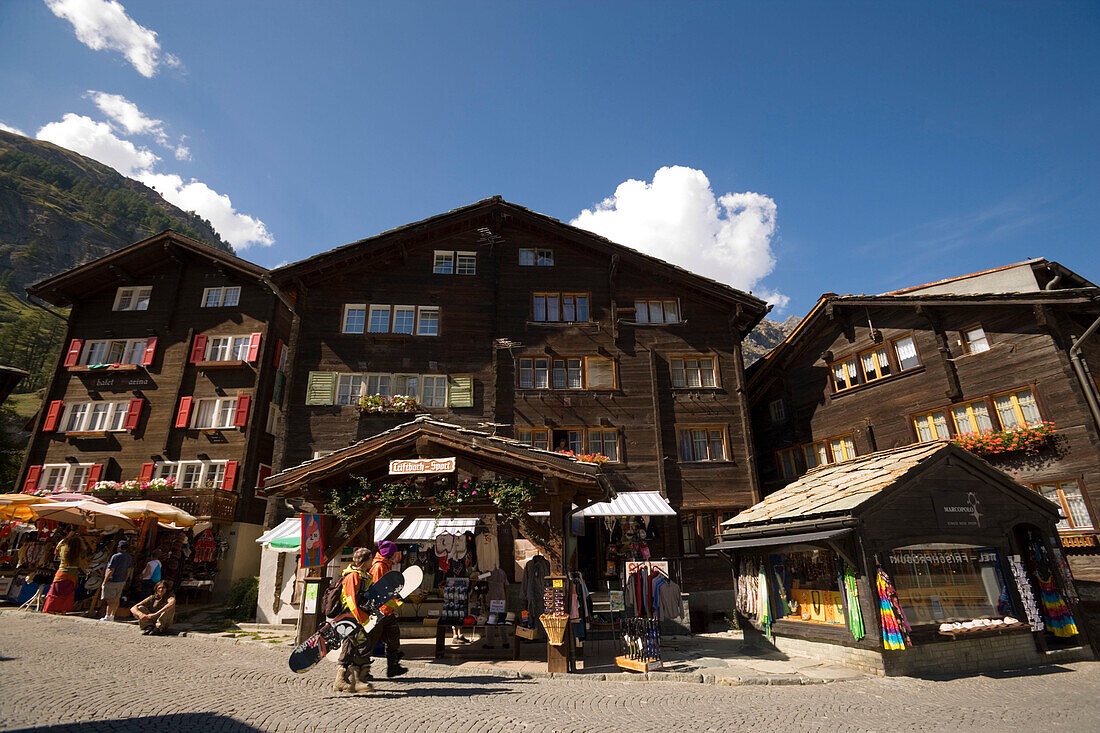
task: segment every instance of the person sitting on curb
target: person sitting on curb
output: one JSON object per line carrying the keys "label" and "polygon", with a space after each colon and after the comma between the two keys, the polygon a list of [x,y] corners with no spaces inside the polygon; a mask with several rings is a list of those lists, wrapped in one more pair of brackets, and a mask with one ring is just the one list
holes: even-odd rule
{"label": "person sitting on curb", "polygon": [[153,594],[131,608],[131,612],[138,621],[144,635],[158,635],[165,634],[173,622],[176,608],[176,598],[171,592],[172,582],[166,580],[158,582],[154,588]]}

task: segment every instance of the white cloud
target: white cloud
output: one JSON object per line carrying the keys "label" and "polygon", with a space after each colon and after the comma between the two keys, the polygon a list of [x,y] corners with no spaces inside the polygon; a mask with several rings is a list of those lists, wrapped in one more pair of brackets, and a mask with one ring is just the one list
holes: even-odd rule
{"label": "white cloud", "polygon": [[96,121],[88,117],[67,112],[60,122],[49,123],[39,130],[36,137],[95,159],[117,170],[124,175],[133,178],[142,172],[150,169],[160,158],[147,149],[138,147],[129,141],[117,137],[108,123]]}
{"label": "white cloud", "polygon": [[183,143],[187,136],[181,136],[178,144],[170,142],[163,121],[146,116],[135,104],[121,95],[89,90],[85,96],[92,99],[101,112],[113,121],[116,130],[132,135],[151,135],[159,145],[172,151],[177,160],[186,161],[191,159],[190,149]]}
{"label": "white cloud", "polygon": [[26,133],[18,128],[6,124],[2,121],[0,121],[0,130],[6,131],[12,133],[24,136],[27,136]]}
{"label": "white cloud", "polygon": [[137,176],[138,180],[157,191],[168,201],[186,211],[192,211],[209,220],[221,236],[237,248],[245,248],[252,245],[267,246],[274,244],[274,239],[262,221],[237,211],[228,196],[215,191],[203,183],[193,179],[186,183],[179,175],[147,172]]}
{"label": "white cloud", "polygon": [[68,112],[61,121],[47,124],[38,131],[37,137],[100,161],[156,190],[168,201],[186,211],[193,211],[209,221],[223,238],[236,248],[241,249],[253,245],[267,246],[274,243],[274,239],[262,221],[237,211],[228,196],[218,193],[202,182],[192,179],[186,184],[179,175],[154,172],[153,167],[161,159],[152,152],[118,136],[109,124]]}
{"label": "white cloud", "polygon": [[[776,261],[771,245],[776,229],[776,204],[769,196],[756,193],[728,193],[716,197],[705,174],[699,170],[681,166],[671,166],[658,169],[651,183],[631,179],[619,184],[613,195],[590,209],[585,209],[570,223],[702,275],[747,291],[773,271]],[[782,309],[790,299],[769,290],[757,294]]]}
{"label": "white cloud", "polygon": [[111,50],[121,52],[139,73],[148,78],[154,77],[161,64],[173,67],[181,65],[178,58],[162,51],[155,31],[142,26],[129,17],[123,5],[115,0],[44,0],[48,7],[56,16],[70,22],[73,26],[78,40],[93,50]]}

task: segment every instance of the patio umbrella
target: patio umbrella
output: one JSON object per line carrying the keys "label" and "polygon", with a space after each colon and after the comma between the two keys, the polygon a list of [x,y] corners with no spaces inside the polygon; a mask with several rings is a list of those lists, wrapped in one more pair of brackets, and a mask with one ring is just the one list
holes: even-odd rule
{"label": "patio umbrella", "polygon": [[136,521],[148,519],[156,519],[160,525],[172,529],[182,529],[193,526],[197,522],[196,518],[180,508],[165,503],[148,500],[134,500],[107,505],[112,509],[117,511]]}
{"label": "patio umbrella", "polygon": [[107,502],[97,497],[80,493],[55,493],[48,495],[48,500],[59,501],[87,501],[106,506]]}
{"label": "patio umbrella", "polygon": [[134,529],[134,523],[125,515],[106,505],[82,500],[80,501],[44,503],[29,505],[39,519],[46,519],[85,527],[91,529],[108,529],[113,528]]}
{"label": "patio umbrella", "polygon": [[52,498],[36,496],[32,494],[0,494],[0,519],[25,522],[32,521],[37,518],[37,514],[28,507],[32,504],[54,502]]}

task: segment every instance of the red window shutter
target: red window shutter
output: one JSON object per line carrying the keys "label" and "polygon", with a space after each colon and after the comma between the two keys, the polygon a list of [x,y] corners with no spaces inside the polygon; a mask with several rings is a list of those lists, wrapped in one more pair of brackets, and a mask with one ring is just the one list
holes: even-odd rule
{"label": "red window shutter", "polygon": [[94,464],[90,470],[86,486],[86,490],[91,490],[94,485],[100,480],[103,466],[102,464]]}
{"label": "red window shutter", "polygon": [[42,429],[43,432],[55,432],[59,426],[61,414],[64,408],[64,402],[60,400],[56,400],[50,402],[46,417]]}
{"label": "red window shutter", "polygon": [[150,337],[147,341],[146,347],[142,358],[141,365],[144,366],[151,366],[153,363],[157,342],[157,337]]}
{"label": "red window shutter", "polygon": [[70,367],[77,366],[84,343],[82,339],[71,339],[66,355],[64,363],[64,367]]}
{"label": "red window shutter", "polygon": [[197,363],[204,360],[207,340],[207,336],[202,334],[195,334],[193,341],[190,356],[190,363]]}
{"label": "red window shutter", "polygon": [[186,428],[189,424],[189,419],[193,401],[193,397],[186,396],[181,398],[176,418],[174,427],[179,428]]}
{"label": "red window shutter", "polygon": [[43,467],[42,465],[33,465],[28,467],[28,470],[25,481],[23,486],[22,493],[32,493],[36,490],[38,481],[40,477]]}
{"label": "red window shutter", "polygon": [[140,421],[141,414],[145,400],[142,398],[135,398],[130,401],[129,406],[123,427],[127,430],[133,430],[137,428]]}
{"label": "red window shutter", "polygon": [[155,463],[142,463],[141,470],[139,476],[139,480],[148,481],[152,479],[155,467]]}
{"label": "red window shutter", "polygon": [[276,339],[272,366],[277,369],[281,362],[284,345],[281,339]]}
{"label": "red window shutter", "polygon": [[258,492],[262,492],[263,490],[265,481],[271,476],[272,472],[271,466],[261,465],[258,470],[257,481],[256,487]]}
{"label": "red window shutter", "polygon": [[251,363],[256,363],[258,359],[262,333],[252,333],[250,336],[247,357],[247,361]]}
{"label": "red window shutter", "polygon": [[233,491],[238,467],[238,461],[228,461],[226,464],[226,468],[221,489],[228,491]]}
{"label": "red window shutter", "polygon": [[251,395],[240,395],[237,399],[234,420],[234,427],[246,427],[249,413],[251,399]]}

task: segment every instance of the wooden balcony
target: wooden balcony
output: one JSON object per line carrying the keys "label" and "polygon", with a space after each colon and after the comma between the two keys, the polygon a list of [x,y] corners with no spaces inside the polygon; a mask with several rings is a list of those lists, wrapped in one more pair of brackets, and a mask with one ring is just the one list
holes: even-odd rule
{"label": "wooden balcony", "polygon": [[1067,548],[1090,548],[1098,546],[1097,537],[1094,533],[1087,533],[1085,534],[1063,534],[1060,536],[1061,544]]}
{"label": "wooden balcony", "polygon": [[147,499],[172,505],[189,513],[201,521],[209,521],[223,523],[232,523],[235,519],[235,512],[237,497],[235,493],[218,489],[180,489],[164,491],[112,492],[99,492],[94,495],[109,503],[114,503],[139,499]]}

